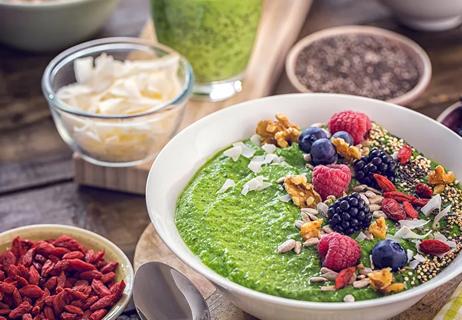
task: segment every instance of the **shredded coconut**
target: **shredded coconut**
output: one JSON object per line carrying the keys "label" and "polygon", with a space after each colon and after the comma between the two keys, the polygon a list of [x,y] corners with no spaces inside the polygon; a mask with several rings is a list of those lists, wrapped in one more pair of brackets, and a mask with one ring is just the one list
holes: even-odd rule
{"label": "shredded coconut", "polygon": [[218,191],[218,193],[223,193],[227,191],[229,189],[235,186],[235,182],[231,179],[226,179],[223,185]]}
{"label": "shredded coconut", "polygon": [[272,183],[264,181],[268,178],[262,176],[258,176],[254,178],[245,183],[241,192],[242,195],[245,195],[251,191],[260,191],[265,189],[271,186],[271,184]]}

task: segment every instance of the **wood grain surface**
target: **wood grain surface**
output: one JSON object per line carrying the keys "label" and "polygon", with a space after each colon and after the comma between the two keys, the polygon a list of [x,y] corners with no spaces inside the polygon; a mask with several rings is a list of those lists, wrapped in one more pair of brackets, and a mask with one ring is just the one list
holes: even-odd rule
{"label": "wood grain surface", "polygon": [[[82,227],[98,232],[117,244],[132,258],[134,254],[136,243],[149,221],[145,207],[144,197],[86,187],[79,187],[73,182],[74,172],[71,152],[58,135],[40,89],[40,79],[45,66],[57,53],[36,54],[19,51],[0,45],[0,232],[16,227],[36,223],[60,223]],[[317,30],[332,26],[351,24],[364,24],[384,27],[401,33],[415,40],[429,53],[433,68],[433,77],[430,85],[424,94],[409,107],[434,118],[457,99],[462,91],[462,83],[459,79],[462,69],[462,28],[441,32],[419,33],[400,26],[376,0],[319,0],[314,2],[299,38]],[[115,36],[135,36],[140,33],[149,15],[148,0],[121,0],[119,7],[100,33],[94,37]],[[399,319],[431,319],[462,278],[457,278],[432,296],[426,297],[413,311],[404,313]],[[216,291],[208,300],[214,315],[214,319],[253,319],[235,308]],[[283,72],[272,94],[281,94],[294,91]]]}
{"label": "wood grain surface", "polygon": [[[191,100],[187,103],[183,120],[180,126],[180,130],[204,116],[227,106],[248,100],[270,95],[282,71],[286,54],[296,39],[301,28],[304,24],[306,15],[311,4],[311,0],[288,0],[284,1],[276,0],[265,0],[254,50],[246,71],[243,89],[240,93],[225,101],[212,103],[203,101]],[[144,194],[146,179],[151,163],[147,163],[136,167],[126,168],[108,168],[92,165],[75,155],[75,180],[82,185],[96,186],[108,189]],[[155,36],[152,24],[148,24],[141,36],[145,39],[153,40]]]}

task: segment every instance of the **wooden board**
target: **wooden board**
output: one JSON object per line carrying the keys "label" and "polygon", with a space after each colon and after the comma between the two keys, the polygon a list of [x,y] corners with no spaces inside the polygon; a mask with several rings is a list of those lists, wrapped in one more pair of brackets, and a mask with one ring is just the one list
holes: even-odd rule
{"label": "wooden board", "polygon": [[[230,303],[228,299],[207,280],[180,261],[166,246],[158,236],[152,224],[150,224],[145,230],[139,240],[135,250],[134,262],[135,270],[144,263],[150,261],[160,261],[175,267],[190,278],[199,289],[205,298],[206,298],[212,313],[212,319],[222,319],[244,320],[257,319],[240,310],[240,309]],[[390,320],[431,320],[444,305],[458,285],[462,280],[462,274],[452,281],[432,291],[415,305],[406,311],[394,317]]]}
{"label": "wooden board", "polygon": [[[183,128],[202,117],[224,107],[244,101],[269,95],[272,91],[275,84],[279,78],[284,65],[285,57],[288,51],[297,38],[301,28],[304,24],[306,15],[311,4],[311,0],[265,0],[264,7],[254,51],[249,63],[244,80],[243,91],[226,101],[213,103],[207,102],[191,101],[187,104],[184,118],[180,128]],[[152,163],[130,168],[109,168],[96,166],[86,162],[78,156],[74,156],[75,181],[83,185],[90,185],[115,190],[144,194],[147,174]],[[146,39],[154,39],[153,25],[149,24],[141,36]]]}

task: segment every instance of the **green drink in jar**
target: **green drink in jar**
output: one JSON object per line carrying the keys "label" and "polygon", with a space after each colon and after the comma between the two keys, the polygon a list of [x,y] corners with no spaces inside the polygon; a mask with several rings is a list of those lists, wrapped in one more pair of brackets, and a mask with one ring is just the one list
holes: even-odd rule
{"label": "green drink in jar", "polygon": [[255,39],[262,6],[261,0],[151,0],[153,17],[158,41],[171,47],[186,57],[192,65],[196,79],[194,93],[198,96],[214,101],[226,99],[241,90],[241,80],[251,54]]}

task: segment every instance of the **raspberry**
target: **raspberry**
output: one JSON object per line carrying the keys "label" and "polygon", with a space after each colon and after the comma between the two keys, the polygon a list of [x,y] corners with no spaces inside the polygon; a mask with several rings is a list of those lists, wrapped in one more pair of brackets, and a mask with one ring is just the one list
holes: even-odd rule
{"label": "raspberry", "polygon": [[362,142],[366,137],[371,129],[371,122],[367,115],[363,113],[359,112],[349,111],[342,111],[344,112],[335,113],[330,119],[328,124],[331,134],[340,131],[345,131],[349,133],[353,138],[354,144],[358,144]]}
{"label": "raspberry", "polygon": [[338,272],[346,268],[351,267],[356,265],[361,255],[361,250],[357,242],[351,238],[334,232],[322,237],[318,245],[318,252],[321,258],[323,266],[330,269]]}
{"label": "raspberry", "polygon": [[342,196],[343,192],[347,190],[351,180],[351,171],[349,167],[345,165],[341,164],[334,164],[330,165],[319,165],[314,168],[312,182],[315,189],[321,196],[324,201],[329,195],[333,195],[337,198]]}

